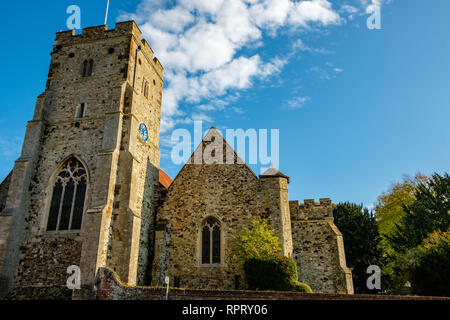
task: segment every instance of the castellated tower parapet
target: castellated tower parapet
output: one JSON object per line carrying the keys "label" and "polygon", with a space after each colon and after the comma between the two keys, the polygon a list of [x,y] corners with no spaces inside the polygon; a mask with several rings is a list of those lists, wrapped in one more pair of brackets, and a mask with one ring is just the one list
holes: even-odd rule
{"label": "castellated tower parapet", "polygon": [[[146,40],[141,38],[142,36],[142,32],[134,21],[117,22],[115,28],[115,29],[108,30],[107,25],[94,26],[82,29],[81,34],[77,35],[75,34],[75,30],[57,32],[56,35],[52,54],[56,53],[64,47],[84,43],[87,41],[100,41],[109,40],[114,38],[132,35],[136,44],[141,46],[142,52],[148,60],[150,62],[151,61],[162,80],[163,68],[159,60],[153,56],[154,52]],[[131,46],[130,53],[132,53],[132,48]]]}
{"label": "castellated tower parapet", "polygon": [[317,220],[329,218],[333,219],[333,212],[332,203],[331,199],[327,198],[323,198],[319,200],[319,204],[312,199],[308,199],[304,200],[304,203],[299,205],[299,201],[289,201],[289,205],[291,214],[291,220]]}
{"label": "castellated tower parapet", "polygon": [[[317,204],[313,199],[304,200],[304,203],[299,205],[299,201],[289,201],[289,206],[291,218],[291,224],[293,244],[293,257],[296,261],[299,280],[309,284],[314,291],[332,292],[353,293],[353,286],[351,270],[346,265],[343,236],[334,223],[332,201],[328,198],[321,198]],[[313,275],[321,275],[317,278]]]}

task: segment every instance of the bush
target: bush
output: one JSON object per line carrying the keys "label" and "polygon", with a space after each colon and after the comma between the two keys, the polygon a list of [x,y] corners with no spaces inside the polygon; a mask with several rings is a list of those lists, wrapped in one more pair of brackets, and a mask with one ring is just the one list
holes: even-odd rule
{"label": "bush", "polygon": [[265,259],[279,255],[281,251],[278,237],[267,219],[262,219],[255,215],[251,220],[251,227],[245,229],[239,236],[235,236],[236,242],[236,246],[233,251],[238,255],[241,261],[245,261],[253,258],[260,259]]}
{"label": "bush", "polygon": [[244,262],[245,279],[247,283],[247,288],[251,290],[295,291],[298,292],[312,292],[311,288],[306,284],[298,282],[297,267],[296,262],[292,259],[280,255],[281,249],[278,237],[274,231],[268,220],[256,216],[251,219],[251,227],[245,229],[239,236],[235,237],[236,241],[236,245],[234,251],[239,257],[240,261]]}
{"label": "bush", "polygon": [[298,279],[296,263],[293,259],[281,256],[260,259],[262,258],[252,258],[245,261],[244,266],[245,276],[249,290],[256,290],[292,291],[298,283]]}

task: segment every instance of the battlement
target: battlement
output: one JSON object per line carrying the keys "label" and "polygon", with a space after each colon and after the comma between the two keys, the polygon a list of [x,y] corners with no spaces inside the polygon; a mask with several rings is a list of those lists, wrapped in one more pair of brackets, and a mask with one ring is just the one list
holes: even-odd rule
{"label": "battlement", "polygon": [[108,30],[107,25],[102,25],[83,28],[81,34],[76,35],[75,30],[57,32],[55,37],[54,48],[54,53],[59,51],[62,47],[80,44],[87,42],[99,41],[124,36],[131,36],[135,38],[138,46],[141,46],[141,50],[154,65],[158,72],[162,75],[163,68],[158,59],[154,57],[154,52],[148,43],[145,39],[141,39],[142,33],[135,21],[132,20],[128,21],[115,23],[115,29]]}
{"label": "battlement", "polygon": [[108,30],[107,25],[102,25],[83,28],[81,34],[76,35],[75,30],[57,32],[55,39],[55,44],[63,44],[68,42],[72,42],[76,40],[93,40],[102,39],[110,37],[114,37],[133,34],[137,39],[141,39],[142,33],[141,31],[135,22],[131,20],[131,21],[120,22],[116,23],[115,29]]}
{"label": "battlement", "polygon": [[289,205],[291,217],[292,220],[312,220],[329,218],[333,218],[333,210],[332,203],[331,199],[327,198],[321,198],[317,204],[313,199],[305,199],[301,205],[298,201],[289,201]]}

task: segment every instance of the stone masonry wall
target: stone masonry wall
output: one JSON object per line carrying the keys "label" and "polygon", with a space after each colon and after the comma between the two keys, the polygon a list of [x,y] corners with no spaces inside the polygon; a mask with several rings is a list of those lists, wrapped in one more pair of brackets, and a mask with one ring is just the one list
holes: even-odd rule
{"label": "stone masonry wall", "polygon": [[[170,187],[164,203],[158,212],[157,217],[155,255],[153,266],[152,285],[160,285],[167,274],[173,280],[177,276],[180,286],[194,288],[218,288],[235,289],[235,275],[243,276],[242,267],[233,251],[235,244],[234,236],[240,234],[244,228],[249,226],[250,220],[253,215],[262,215],[265,207],[261,197],[261,187],[258,179],[250,169],[244,164],[191,164],[184,165]],[[201,232],[202,224],[206,218],[211,216],[217,219],[221,225],[221,264],[201,264]],[[221,137],[217,135],[215,142],[204,141],[201,145],[203,151],[207,146],[218,141]],[[215,134],[212,128],[204,139],[207,140]],[[235,152],[224,145],[224,155],[229,151]],[[237,159],[235,154],[235,163]]]}
{"label": "stone masonry wall", "polygon": [[12,170],[0,185],[0,213],[2,212],[6,205],[6,199],[8,194],[9,186],[12,174]]}
{"label": "stone masonry wall", "polygon": [[347,267],[345,261],[345,253],[342,239],[342,235],[333,223],[331,202],[329,199],[321,199],[320,204],[315,204],[313,200],[305,200],[304,204],[299,206],[297,201],[290,201],[292,228],[292,234],[294,246],[293,257],[297,262],[297,266],[299,281],[306,283],[311,286],[313,292],[336,293],[353,293],[353,288],[351,278],[351,272]]}
{"label": "stone masonry wall", "polygon": [[[53,50],[45,92],[38,98],[33,120],[30,124],[41,123],[44,131],[38,138],[37,150],[33,155],[36,159],[28,187],[29,207],[24,214],[25,234],[20,246],[20,260],[15,284],[20,286],[51,285],[63,285],[67,279],[66,269],[70,264],[81,265],[83,283],[93,282],[96,268],[106,265],[108,253],[114,240],[112,217],[124,208],[119,214],[127,216],[125,225],[119,227],[128,232],[126,246],[131,246],[133,254],[123,255],[123,264],[133,269],[131,277],[137,278],[137,265],[146,264],[137,260],[140,247],[147,248],[146,238],[149,227],[145,225],[152,210],[152,198],[145,195],[152,194],[159,164],[159,151],[158,147],[162,77],[162,67],[146,41],[141,39],[141,33],[136,24],[131,22],[117,23],[115,30],[106,30],[106,26],[85,28],[79,36],[70,31],[57,33]],[[76,156],[87,168],[89,179],[81,231],[46,232],[46,224],[53,179],[60,165],[70,156]],[[82,76],[83,61],[94,60],[92,75]],[[149,132],[149,140],[146,144],[140,138],[139,123],[145,123]],[[150,84],[149,96],[143,98],[141,84],[145,76]],[[128,198],[120,204],[126,186],[133,186],[128,191]],[[86,108],[83,115],[79,113],[82,102]],[[31,150],[26,140],[22,149]],[[141,45],[137,58],[134,50]],[[141,252],[145,261],[146,252]],[[141,213],[144,221],[141,226]],[[115,255],[120,256],[120,250]]]}
{"label": "stone masonry wall", "polygon": [[[12,216],[6,213],[2,214],[3,209],[5,209],[7,196],[8,194],[9,186],[12,174],[12,170],[0,185],[0,272],[5,256],[8,238],[10,233]],[[0,283],[1,286],[5,284]]]}
{"label": "stone masonry wall", "polygon": [[[0,272],[2,267],[3,266],[6,253],[8,239],[10,234],[12,215],[0,214]],[[0,283],[0,285],[4,285],[6,284]]]}
{"label": "stone masonry wall", "polygon": [[[22,286],[44,284],[60,285],[65,283],[67,277],[66,268],[71,265],[80,265],[82,242],[82,232],[63,231],[59,232],[46,232],[46,225],[53,178],[59,167],[69,156],[76,155],[86,166],[89,178],[85,209],[90,208],[92,191],[96,189],[92,182],[102,180],[98,177],[104,173],[103,168],[98,168],[98,156],[104,149],[105,114],[117,108],[122,90],[123,76],[122,70],[127,63],[130,35],[125,32],[109,32],[110,39],[98,37],[96,28],[87,28],[80,36],[74,36],[72,32],[57,33],[51,60],[45,94],[40,97],[42,103],[37,104],[33,120],[45,120],[45,126],[41,141],[37,162],[29,188],[30,196],[30,207],[26,215],[25,240],[21,247],[21,259],[19,263],[16,285]],[[92,75],[88,77],[82,77],[82,66],[84,60],[94,59]],[[78,113],[81,102],[85,104],[85,112],[82,118]],[[86,217],[83,217],[83,231]]]}
{"label": "stone masonry wall", "polygon": [[[155,207],[153,198],[158,179],[160,152],[159,151],[159,133],[161,113],[162,75],[162,68],[153,56],[153,52],[145,41],[133,37],[130,47],[130,54],[129,67],[131,71],[128,79],[131,85],[127,89],[124,98],[124,114],[119,156],[114,191],[114,204],[112,212],[112,232],[110,244],[110,251],[107,264],[119,273],[128,283],[141,285],[148,284],[149,279],[148,268],[150,241],[152,237]],[[140,125],[144,123],[148,131],[148,140],[144,141],[141,136]],[[149,93],[145,96],[144,83],[149,83]],[[135,51],[140,46],[140,50]]]}
{"label": "stone masonry wall", "polygon": [[[61,163],[69,156],[76,155],[85,163],[91,179],[97,175],[96,160],[96,155],[101,149],[103,122],[98,120],[89,122],[85,120],[78,128],[75,123],[48,125],[43,137],[43,141],[37,166],[29,188],[30,192],[30,210],[27,216],[28,223],[25,228],[26,234],[25,242],[20,249],[22,258],[19,263],[18,277],[15,285],[36,285],[41,283],[57,285],[65,283],[67,277],[66,268],[71,265],[80,265],[81,232],[62,231],[58,232],[46,232],[46,224],[49,204],[52,188],[49,184]],[[90,195],[88,190],[86,204],[90,204]],[[51,264],[46,259],[50,257]]]}
{"label": "stone masonry wall", "polygon": [[282,254],[288,257],[292,255],[293,246],[292,241],[291,223],[288,196],[288,178],[273,176],[275,177],[260,177],[260,183],[262,186],[262,190],[264,197],[264,203],[269,215],[272,226],[279,237],[280,245],[282,249]]}
{"label": "stone masonry wall", "polygon": [[[155,244],[155,256],[152,273],[152,285],[161,285],[166,274],[173,280],[177,279],[177,286],[192,288],[208,288],[235,289],[234,276],[243,277],[242,265],[232,251],[235,244],[234,236],[240,235],[244,228],[249,227],[252,215],[269,218],[280,239],[284,255],[291,256],[297,261],[299,280],[308,284],[317,292],[341,293],[353,293],[350,270],[346,267],[342,236],[333,223],[331,200],[322,198],[320,205],[310,200],[306,200],[304,205],[299,206],[297,202],[289,202],[287,189],[288,177],[265,176],[258,179],[246,165],[237,162],[230,164],[216,164],[220,159],[212,157],[211,162],[191,163],[200,154],[197,160],[207,156],[206,151],[211,152],[213,146],[224,139],[220,134],[213,140],[218,131],[213,127],[208,133],[189,161],[181,170],[170,187],[165,201],[157,213]],[[222,225],[221,254],[221,264],[215,265],[201,264],[201,229],[203,221],[210,216],[215,217]],[[221,156],[233,151],[225,142]]]}

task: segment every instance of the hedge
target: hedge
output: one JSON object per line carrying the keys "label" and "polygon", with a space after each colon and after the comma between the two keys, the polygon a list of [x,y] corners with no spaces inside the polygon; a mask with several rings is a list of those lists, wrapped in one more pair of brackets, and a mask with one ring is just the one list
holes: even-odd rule
{"label": "hedge", "polygon": [[308,285],[298,282],[297,268],[296,263],[293,259],[282,256],[277,256],[275,257],[262,259],[254,258],[249,259],[244,262],[244,271],[248,289],[255,290],[291,291],[302,292],[312,292],[311,288]]}

